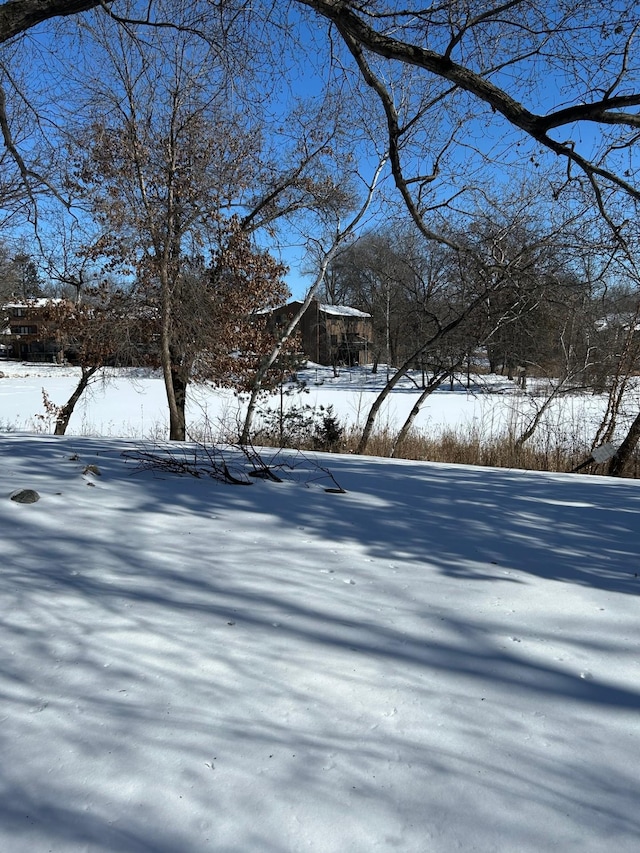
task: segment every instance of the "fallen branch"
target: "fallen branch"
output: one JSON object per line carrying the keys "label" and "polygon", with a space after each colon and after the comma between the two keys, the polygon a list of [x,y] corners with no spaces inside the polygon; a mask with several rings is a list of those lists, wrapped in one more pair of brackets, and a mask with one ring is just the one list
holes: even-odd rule
{"label": "fallen branch", "polygon": [[[280,484],[286,480],[302,481],[300,477],[290,476],[305,465],[304,486],[327,479],[334,485],[323,488],[326,493],[345,494],[346,490],[340,485],[330,470],[298,451],[294,453],[287,451],[285,456],[280,448],[269,461],[253,445],[231,445],[223,447],[198,443],[191,445],[177,445],[172,443],[162,448],[127,450],[121,454],[125,459],[135,462],[137,471],[148,470],[198,478],[208,477],[231,485],[252,485],[255,480],[260,479]],[[244,463],[230,460],[231,455],[240,456]]]}

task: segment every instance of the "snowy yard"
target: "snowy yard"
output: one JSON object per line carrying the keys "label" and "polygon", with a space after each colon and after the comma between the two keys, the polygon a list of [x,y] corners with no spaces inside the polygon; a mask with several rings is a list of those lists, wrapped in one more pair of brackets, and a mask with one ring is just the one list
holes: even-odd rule
{"label": "snowy yard", "polygon": [[[0,776],[0,849],[16,853],[197,853],[208,850],[230,853],[366,853],[370,851],[525,853],[556,851],[634,853],[638,850],[640,785],[635,761],[640,747],[640,559],[640,482],[340,456],[300,458],[283,483],[257,481],[250,488],[138,469],[121,452],[143,446],[139,439],[15,433],[1,435],[2,591],[0,696],[3,748]],[[2,418],[31,417],[42,381],[0,380]],[[85,416],[103,425],[127,415],[110,398],[114,386],[96,394]],[[152,394],[131,389],[130,419],[142,408],[152,424]],[[25,505],[8,499],[17,488],[37,489],[41,500]],[[335,495],[315,460],[328,468],[347,493]],[[53,399],[64,391],[46,379]]]}

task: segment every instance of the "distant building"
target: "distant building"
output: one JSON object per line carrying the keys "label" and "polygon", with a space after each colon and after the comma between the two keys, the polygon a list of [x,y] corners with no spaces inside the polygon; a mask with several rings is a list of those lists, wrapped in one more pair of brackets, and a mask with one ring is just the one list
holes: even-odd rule
{"label": "distant building", "polygon": [[[372,333],[372,315],[351,307],[323,304],[314,298],[303,315],[298,327],[305,356],[311,361],[323,365],[331,365],[344,364],[350,366],[368,364]],[[303,303],[299,301],[293,301],[270,312],[272,320],[276,326],[285,326],[299,310]]]}
{"label": "distant building", "polygon": [[51,362],[60,361],[62,357],[61,345],[50,332],[45,321],[45,310],[59,300],[45,299],[32,299],[23,301],[15,301],[3,304],[0,308],[0,354],[3,358],[26,361],[44,361]]}

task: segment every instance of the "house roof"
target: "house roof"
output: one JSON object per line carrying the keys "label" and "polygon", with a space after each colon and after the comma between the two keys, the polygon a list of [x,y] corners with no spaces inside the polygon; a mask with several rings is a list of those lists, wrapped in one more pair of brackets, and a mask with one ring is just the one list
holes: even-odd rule
{"label": "house roof", "polygon": [[319,307],[320,311],[326,314],[336,316],[345,316],[367,318],[371,316],[370,314],[348,306],[330,305],[329,304],[319,303]]}
{"label": "house roof", "polygon": [[65,301],[63,298],[59,298],[38,298],[2,303],[1,307],[2,309],[25,308],[40,308],[61,303]]}
{"label": "house roof", "polygon": [[[362,311],[358,309],[346,306],[323,303],[313,300],[318,306],[319,312],[332,316],[341,316],[359,318],[370,318],[371,314]],[[293,300],[285,304],[281,305],[274,309],[265,309],[253,312],[256,314],[265,313],[270,313],[275,310],[281,310],[285,308],[299,307],[303,304],[301,300]]]}

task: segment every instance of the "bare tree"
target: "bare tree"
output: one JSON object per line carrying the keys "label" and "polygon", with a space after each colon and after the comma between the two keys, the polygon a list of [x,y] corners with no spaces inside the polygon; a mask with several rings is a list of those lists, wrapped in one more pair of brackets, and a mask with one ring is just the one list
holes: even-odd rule
{"label": "bare tree", "polygon": [[[325,170],[333,124],[309,121],[287,150],[283,145],[276,160],[268,145],[263,147],[264,124],[246,101],[235,98],[226,68],[209,42],[184,29],[163,30],[153,53],[137,36],[98,17],[92,28],[92,57],[99,57],[98,71],[87,94],[95,119],[79,126],[73,140],[74,172],[69,181],[71,192],[85,200],[102,228],[90,251],[93,259],[106,258],[110,269],[133,275],[158,316],[160,357],[169,408],[170,439],[185,440],[185,406],[188,383],[194,378],[218,382],[231,371],[222,369],[221,349],[238,353],[242,335],[235,342],[220,333],[226,313],[237,324],[239,315],[248,316],[287,298],[281,281],[285,269],[251,241],[251,235],[264,230],[273,236],[278,221],[309,209],[340,206],[349,196],[348,189]],[[236,296],[244,295],[244,308],[239,312]],[[259,323],[254,319],[250,327],[255,332]],[[237,356],[232,365],[239,371]]]}
{"label": "bare tree", "polygon": [[[538,170],[546,172],[546,203],[551,216],[559,202],[577,205],[589,220],[592,204],[609,230],[608,240],[627,250],[631,242],[640,192],[637,169],[632,154],[638,138],[640,93],[638,69],[633,60],[633,45],[640,21],[635,3],[612,9],[568,2],[560,9],[532,0],[515,0],[490,6],[473,2],[436,5],[381,3],[374,6],[328,0],[300,0],[332,23],[364,80],[376,94],[386,120],[392,169],[396,185],[415,223],[425,236],[447,242],[446,236],[433,225],[434,215],[454,199],[459,208],[482,180],[509,180],[510,176]],[[448,114],[451,131],[448,149],[457,153],[447,165],[443,147],[433,149],[432,125]],[[422,171],[426,152],[432,152],[433,168]],[[496,307],[500,316],[509,308],[504,304]],[[399,85],[410,74],[410,84]]]}
{"label": "bare tree", "polygon": [[6,243],[0,242],[0,300],[26,300],[36,298],[42,294],[42,282],[38,268],[31,254],[23,248],[16,247]]}
{"label": "bare tree", "polygon": [[331,290],[325,294],[330,303],[351,305],[370,314],[372,318],[372,339],[369,351],[373,362],[373,373],[377,372],[379,361],[391,367],[403,359],[405,345],[411,346],[410,326],[416,314],[416,306],[410,299],[409,292],[415,277],[414,268],[415,255],[405,234],[401,233],[401,226],[387,226],[363,234],[354,242],[337,255],[331,269]]}

